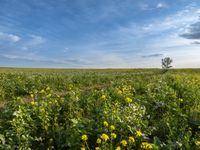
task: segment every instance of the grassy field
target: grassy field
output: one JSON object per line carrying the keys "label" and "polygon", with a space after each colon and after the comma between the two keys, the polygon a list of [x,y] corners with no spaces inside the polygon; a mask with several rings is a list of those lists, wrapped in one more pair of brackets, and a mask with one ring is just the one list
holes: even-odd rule
{"label": "grassy field", "polygon": [[151,149],[158,150],[196,150],[200,149],[200,69],[172,69],[165,73],[158,69],[32,69],[0,68],[0,149],[10,150],[14,149],[27,150],[31,149],[44,150],[50,149],[63,150],[69,149],[76,150],[80,149],[85,150],[147,150]]}

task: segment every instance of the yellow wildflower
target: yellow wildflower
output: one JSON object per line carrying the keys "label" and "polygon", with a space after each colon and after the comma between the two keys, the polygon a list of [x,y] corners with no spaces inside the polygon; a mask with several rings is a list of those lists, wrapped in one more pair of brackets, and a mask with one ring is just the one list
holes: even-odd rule
{"label": "yellow wildflower", "polygon": [[196,141],[195,144],[198,146],[200,146],[200,141]]}
{"label": "yellow wildflower", "polygon": [[122,92],[119,88],[117,91],[118,96],[119,95],[123,94],[122,93]]}
{"label": "yellow wildflower", "polygon": [[119,146],[117,146],[115,150],[121,150],[121,147]]}
{"label": "yellow wildflower", "polygon": [[100,144],[101,143],[101,139],[99,137],[96,142],[96,143]]}
{"label": "yellow wildflower", "polygon": [[153,149],[153,148],[152,144],[146,142],[142,142],[141,147],[141,148],[145,150],[149,150]]}
{"label": "yellow wildflower", "polygon": [[179,98],[179,101],[182,102],[183,102],[183,99]]}
{"label": "yellow wildflower", "polygon": [[135,141],[134,137],[130,136],[129,139],[130,144],[131,143],[135,143]]}
{"label": "yellow wildflower", "polygon": [[40,93],[44,93],[45,92],[43,88],[40,92]]}
{"label": "yellow wildflower", "polygon": [[47,91],[50,90],[50,87],[47,87],[46,89]]}
{"label": "yellow wildflower", "polygon": [[113,125],[111,125],[110,128],[111,131],[115,130],[115,126]]}
{"label": "yellow wildflower", "polygon": [[51,97],[52,95],[53,94],[48,94],[47,97]]}
{"label": "yellow wildflower", "polygon": [[104,121],[103,123],[105,127],[108,127],[109,125],[107,121]]}
{"label": "yellow wildflower", "polygon": [[85,147],[81,147],[81,150],[86,150],[86,148]]}
{"label": "yellow wildflower", "polygon": [[106,95],[102,95],[101,98],[101,99],[105,100],[106,99]]}
{"label": "yellow wildflower", "polygon": [[122,91],[126,91],[126,87],[124,87],[123,86]]}
{"label": "yellow wildflower", "polygon": [[108,135],[103,133],[101,136],[101,139],[105,141],[105,143],[108,139],[109,141],[109,136]]}
{"label": "yellow wildflower", "polygon": [[87,141],[88,139],[87,135],[85,134],[84,135],[83,134],[81,138],[83,141]]}
{"label": "yellow wildflower", "polygon": [[115,133],[111,133],[111,139],[115,139],[117,136]]}
{"label": "yellow wildflower", "polygon": [[124,100],[128,103],[131,103],[132,101],[132,99],[128,97]]}
{"label": "yellow wildflower", "polygon": [[33,101],[30,103],[33,105],[35,105],[35,102]]}
{"label": "yellow wildflower", "polygon": [[125,147],[127,145],[127,141],[125,140],[123,140],[119,143],[123,144],[121,145]]}
{"label": "yellow wildflower", "polygon": [[142,132],[139,130],[137,131],[136,132],[136,136],[138,137],[142,136]]}
{"label": "yellow wildflower", "polygon": [[41,113],[42,112],[46,111],[45,110],[44,107],[40,108]]}
{"label": "yellow wildflower", "polygon": [[95,150],[101,150],[100,147],[95,147]]}
{"label": "yellow wildflower", "polygon": [[33,94],[29,95],[33,98],[34,98],[34,95]]}

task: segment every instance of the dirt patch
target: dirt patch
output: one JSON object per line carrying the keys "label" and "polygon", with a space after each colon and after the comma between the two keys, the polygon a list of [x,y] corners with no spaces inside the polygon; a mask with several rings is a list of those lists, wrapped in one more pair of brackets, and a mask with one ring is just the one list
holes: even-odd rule
{"label": "dirt patch", "polygon": [[3,108],[5,106],[6,102],[0,102],[0,108]]}

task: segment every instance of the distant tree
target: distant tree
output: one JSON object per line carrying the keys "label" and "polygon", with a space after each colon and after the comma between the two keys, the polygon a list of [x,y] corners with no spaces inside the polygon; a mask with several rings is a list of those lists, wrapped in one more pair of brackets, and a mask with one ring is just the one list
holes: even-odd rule
{"label": "distant tree", "polygon": [[173,61],[170,57],[166,57],[162,59],[162,68],[167,70],[168,69],[172,67],[171,64]]}

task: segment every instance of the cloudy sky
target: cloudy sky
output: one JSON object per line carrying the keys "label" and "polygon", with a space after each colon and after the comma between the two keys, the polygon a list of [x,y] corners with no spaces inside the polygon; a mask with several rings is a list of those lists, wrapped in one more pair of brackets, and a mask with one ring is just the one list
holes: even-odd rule
{"label": "cloudy sky", "polygon": [[48,67],[71,68],[78,67],[94,68],[99,67],[108,68],[112,67],[116,68],[123,67],[161,67],[161,59],[168,56],[174,60],[173,66],[179,68],[196,67],[200,67],[200,0],[0,0],[0,67]]}

